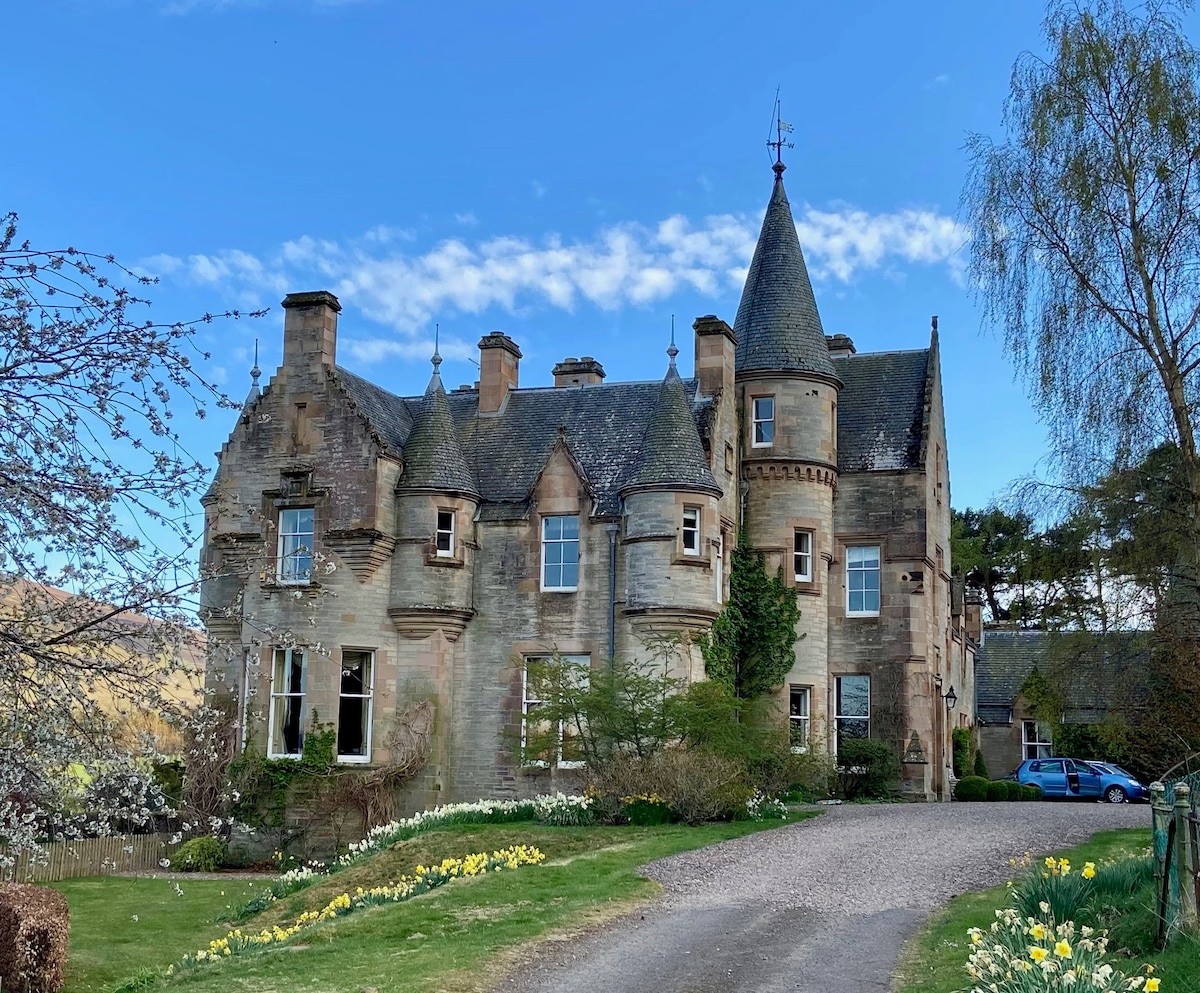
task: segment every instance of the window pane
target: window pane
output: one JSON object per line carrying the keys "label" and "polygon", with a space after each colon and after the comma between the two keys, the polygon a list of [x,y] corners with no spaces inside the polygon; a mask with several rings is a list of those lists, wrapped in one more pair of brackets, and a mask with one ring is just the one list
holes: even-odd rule
{"label": "window pane", "polygon": [[797,717],[809,717],[809,697],[807,688],[799,687],[792,687],[790,693],[790,716]]}
{"label": "window pane", "polygon": [[863,605],[860,609],[864,611],[878,613],[880,608],[880,597],[878,589],[863,592]]}
{"label": "window pane", "polygon": [[577,561],[565,563],[561,568],[561,580],[558,585],[565,587],[574,587],[578,585],[578,566]]}
{"label": "window pane", "polygon": [[547,517],[543,519],[543,529],[544,537],[548,540],[560,539],[562,535],[562,523],[563,519],[559,517]]}
{"label": "window pane", "polygon": [[861,592],[865,587],[864,573],[861,571],[851,571],[848,575],[849,590]]}
{"label": "window pane", "polygon": [[850,718],[842,718],[837,720],[837,735],[839,748],[849,739],[866,739],[869,735],[869,723],[866,719]]}
{"label": "window pane", "polygon": [[549,564],[557,565],[563,562],[565,544],[562,542],[548,542],[545,547],[545,561]]}
{"label": "window pane", "polygon": [[369,737],[368,717],[369,713],[369,698],[364,696],[345,696],[340,699],[337,744],[338,756],[366,757],[368,753],[367,748]]}
{"label": "window pane", "polygon": [[837,717],[869,717],[869,695],[870,677],[863,675],[837,677]]}
{"label": "window pane", "polygon": [[561,534],[564,539],[574,539],[578,537],[579,531],[579,520],[577,516],[560,517],[561,525]]}

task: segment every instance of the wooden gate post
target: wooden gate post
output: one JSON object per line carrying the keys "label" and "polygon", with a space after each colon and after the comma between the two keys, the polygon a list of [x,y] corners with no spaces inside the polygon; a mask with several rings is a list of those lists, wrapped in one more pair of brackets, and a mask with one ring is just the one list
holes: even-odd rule
{"label": "wooden gate post", "polygon": [[1179,897],[1179,926],[1184,932],[1195,933],[1198,928],[1196,884],[1197,858],[1194,834],[1190,820],[1191,809],[1190,788],[1186,783],[1176,783],[1175,788],[1175,802],[1173,812],[1175,831],[1176,868]]}

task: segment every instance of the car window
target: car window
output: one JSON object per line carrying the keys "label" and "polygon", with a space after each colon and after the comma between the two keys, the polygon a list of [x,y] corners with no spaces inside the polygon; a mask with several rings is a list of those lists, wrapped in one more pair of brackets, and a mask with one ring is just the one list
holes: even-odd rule
{"label": "car window", "polygon": [[1042,761],[1040,771],[1044,773],[1062,773],[1064,770],[1064,764],[1062,760],[1057,760],[1053,761]]}
{"label": "car window", "polygon": [[1027,764],[1028,771],[1033,772],[1040,772],[1043,764],[1039,761],[1032,761]]}

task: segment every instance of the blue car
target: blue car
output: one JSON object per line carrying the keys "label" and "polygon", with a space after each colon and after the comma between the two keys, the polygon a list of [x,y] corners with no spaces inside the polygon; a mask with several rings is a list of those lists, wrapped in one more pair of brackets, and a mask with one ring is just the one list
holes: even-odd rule
{"label": "blue car", "polygon": [[1108,763],[1089,762],[1063,757],[1025,760],[1012,774],[1021,784],[1037,786],[1044,797],[1087,798],[1116,803],[1149,799],[1149,790],[1127,771]]}

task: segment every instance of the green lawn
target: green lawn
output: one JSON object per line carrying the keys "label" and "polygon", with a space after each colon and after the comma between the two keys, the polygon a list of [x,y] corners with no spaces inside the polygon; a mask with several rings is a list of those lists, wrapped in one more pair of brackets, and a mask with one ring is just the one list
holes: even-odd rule
{"label": "green lawn", "polygon": [[[964,968],[969,952],[968,928],[987,928],[994,919],[994,911],[1009,904],[1005,886],[956,896],[906,945],[899,964],[894,990],[898,993],[954,993],[967,987],[968,979]],[[1144,963],[1153,963],[1162,982],[1162,993],[1200,993],[1200,944],[1193,939],[1181,938],[1163,952],[1153,950],[1153,895],[1148,889],[1136,896],[1131,910],[1103,923],[1110,930],[1110,949],[1115,950],[1114,964],[1131,975]],[[1150,843],[1149,829],[1101,832],[1086,844],[1058,853],[1078,868],[1086,861],[1098,862],[1128,852],[1142,852]]]}
{"label": "green lawn", "polygon": [[[747,834],[779,823],[739,822],[701,826],[558,828],[527,824],[480,825],[431,831],[286,899],[239,926],[247,929],[288,919],[356,886],[386,882],[422,863],[515,844],[537,845],[549,857],[546,864],[452,883],[404,904],[369,909],[313,928],[281,948],[185,973],[169,983],[170,989],[218,993],[261,991],[341,991],[361,993],[369,987],[392,991],[467,991],[484,988],[482,981],[519,955],[521,944],[539,937],[561,938],[573,929],[626,911],[656,893],[657,885],[637,875],[637,866],[654,859]],[[170,881],[102,878],[56,883],[68,897],[73,912],[67,993],[98,993],[145,968],[162,968],[229,929],[215,920],[251,895],[247,883],[182,881],[183,897],[177,896]]]}

